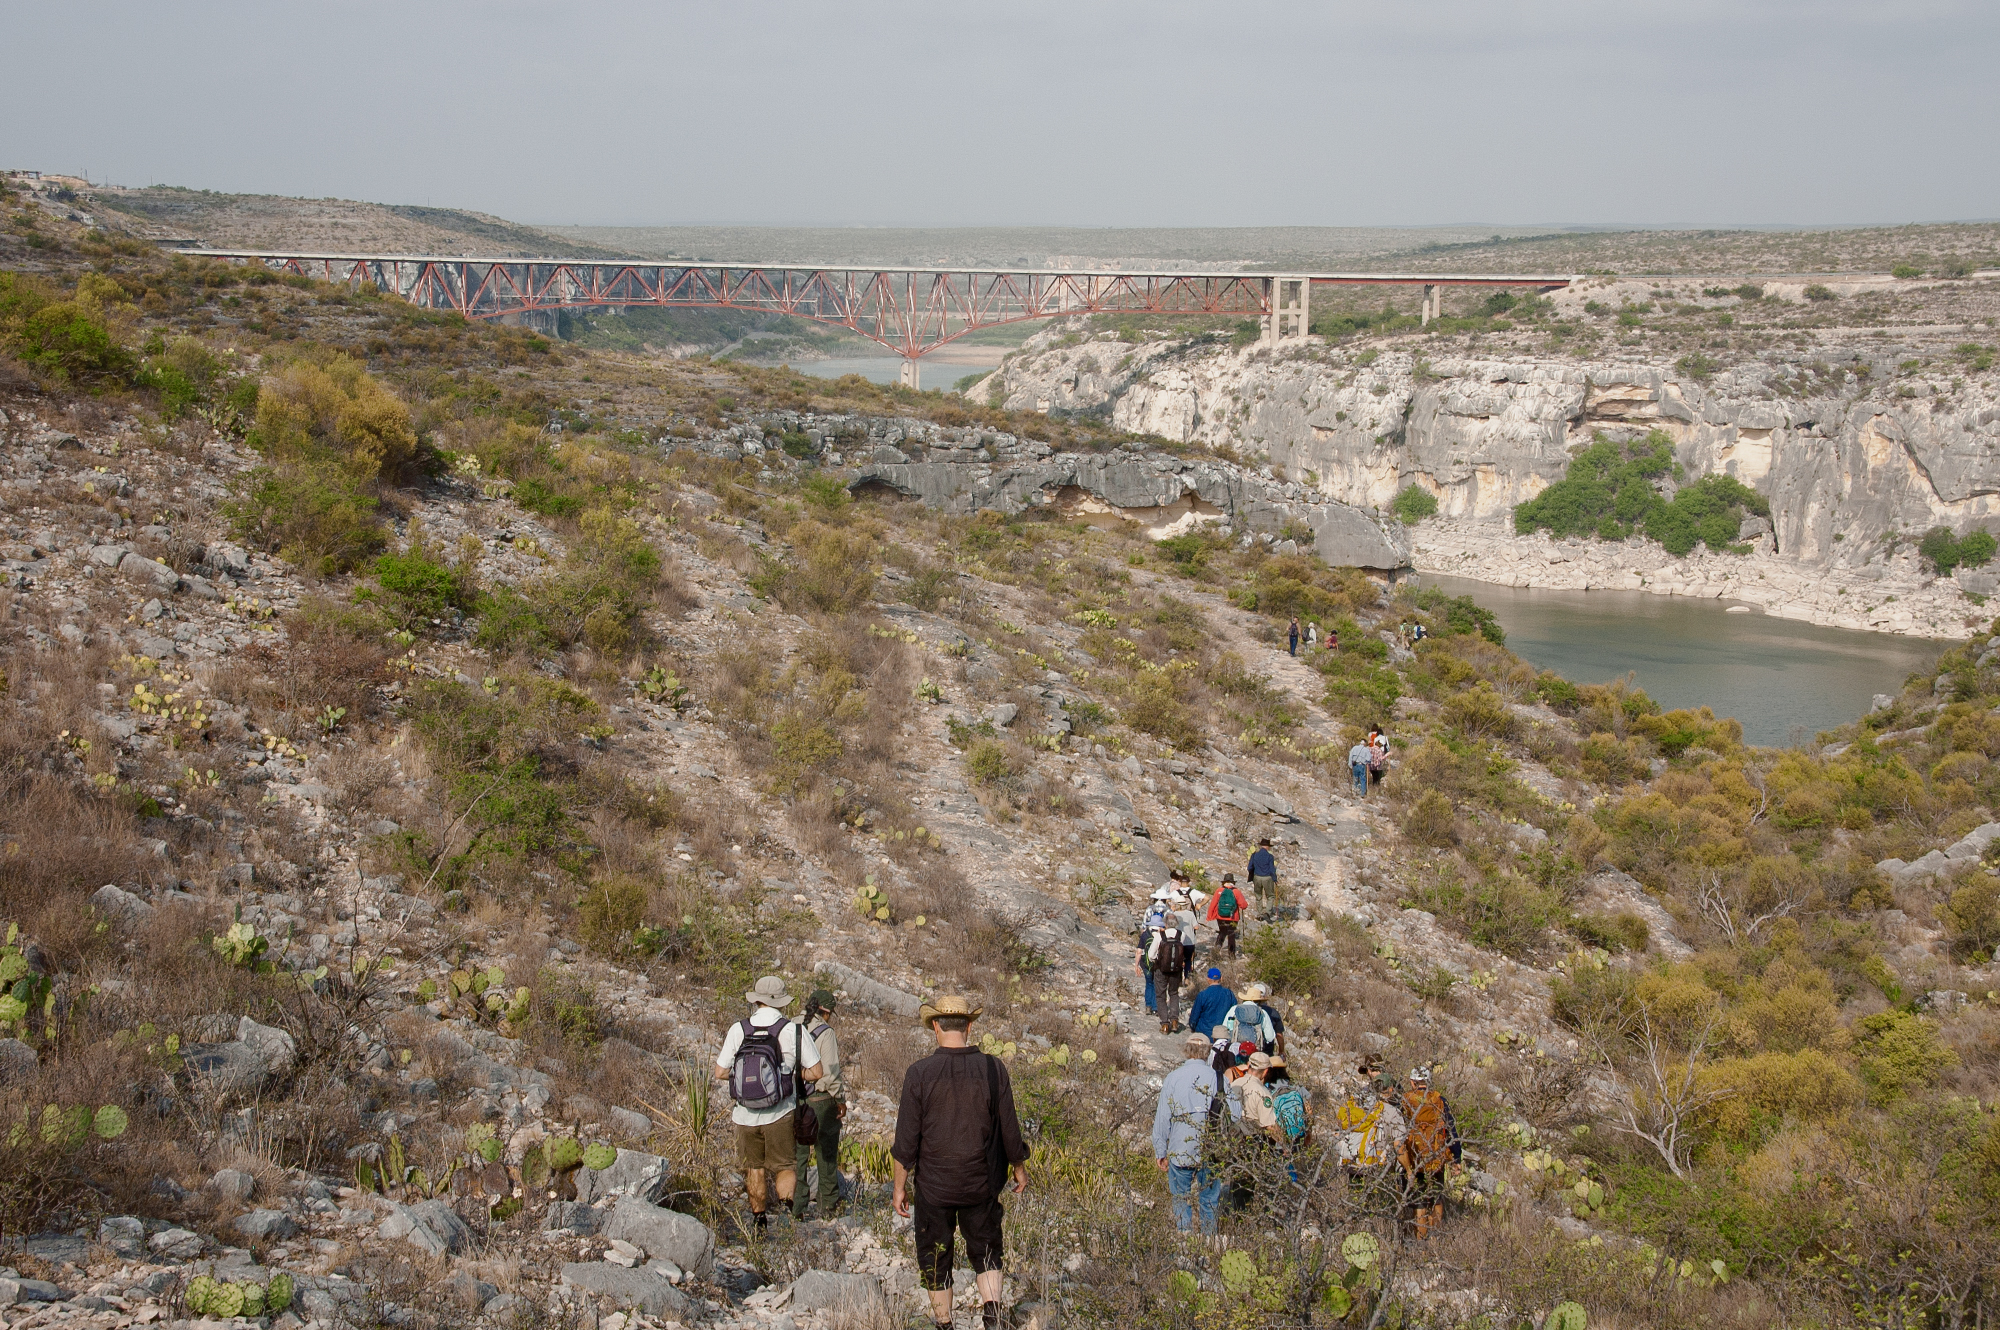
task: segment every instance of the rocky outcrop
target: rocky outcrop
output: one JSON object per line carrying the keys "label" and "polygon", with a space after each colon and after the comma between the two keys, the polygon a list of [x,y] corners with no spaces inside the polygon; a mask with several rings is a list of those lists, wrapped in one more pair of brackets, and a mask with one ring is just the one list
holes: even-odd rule
{"label": "rocky outcrop", "polygon": [[[1797,383],[1788,364],[1747,363],[1704,380],[1661,365],[1605,360],[1525,360],[1446,356],[1429,361],[1420,348],[1337,351],[1312,341],[1281,349],[1159,343],[1132,348],[1094,343],[1062,348],[1049,339],[1033,343],[972,393],[1011,407],[1103,416],[1133,432],[1250,452],[1280,481],[1298,484],[1360,516],[1386,509],[1398,491],[1414,484],[1437,496],[1440,518],[1457,521],[1463,537],[1439,542],[1453,557],[1449,566],[1427,561],[1422,531],[1412,557],[1417,568],[1533,586],[1570,586],[1532,544],[1516,547],[1512,510],[1562,477],[1574,452],[1598,435],[1627,439],[1657,428],[1669,435],[1685,475],[1729,474],[1765,494],[1772,507],[1769,531],[1756,542],[1778,563],[1807,578],[1828,570],[1862,583],[1884,582],[1877,603],[1932,584],[1914,564],[1896,567],[1897,548],[1932,525],[2000,530],[2000,403],[1980,381],[1910,381],[1900,366],[1911,349],[1882,341],[1814,352],[1813,392],[1784,397],[1770,384]],[[1934,589],[1937,612],[1905,614],[1906,624],[1865,623],[1894,631],[1933,632],[1977,610],[1962,595],[2000,591],[2000,576],[1970,573]],[[1659,566],[1626,583],[1664,592],[1694,579],[1664,567],[1673,561],[1652,545]],[[1848,603],[1826,603],[1806,615],[1821,623],[1860,618]],[[1625,559],[1625,546],[1612,546],[1609,561]]]}
{"label": "rocky outcrop", "polygon": [[850,486],[858,491],[883,487],[953,513],[993,510],[1009,514],[1031,507],[1051,507],[1071,518],[1141,526],[1154,539],[1164,539],[1212,522],[1268,535],[1309,529],[1314,551],[1331,564],[1392,571],[1409,565],[1409,545],[1405,530],[1300,484],[1270,479],[1228,463],[1188,460],[1163,452],[1122,451],[1112,454],[1064,454],[1006,464],[983,460],[917,460],[885,447],[859,469]]}

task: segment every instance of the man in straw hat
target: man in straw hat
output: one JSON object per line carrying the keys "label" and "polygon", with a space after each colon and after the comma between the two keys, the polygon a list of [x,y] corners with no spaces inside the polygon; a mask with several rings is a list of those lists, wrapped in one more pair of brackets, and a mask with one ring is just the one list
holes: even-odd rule
{"label": "man in straw hat", "polygon": [[781,977],[767,974],[744,996],[754,1009],[750,1017],[732,1026],[716,1058],[714,1078],[728,1084],[735,1106],[731,1114],[754,1225],[761,1230],[767,1225],[767,1173],[775,1173],[775,1191],[781,1209],[792,1200],[796,1179],[794,1122],[798,1079],[816,1083],[822,1075],[820,1054],[811,1035],[800,1025],[786,1019],[782,1010],[793,1001]]}
{"label": "man in straw hat", "polygon": [[1011,1167],[1014,1192],[1025,1190],[1028,1149],[1020,1130],[1007,1069],[999,1059],[970,1048],[969,1029],[982,1011],[963,996],[951,995],[928,1000],[920,1009],[920,1020],[929,1027],[938,1048],[905,1072],[893,1147],[893,1208],[898,1215],[912,1215],[907,1189],[915,1174],[914,1236],[921,1283],[929,1291],[934,1322],[951,1325],[953,1234],[962,1234],[981,1300],[985,1327],[1000,1326],[1004,1209],[999,1199]]}

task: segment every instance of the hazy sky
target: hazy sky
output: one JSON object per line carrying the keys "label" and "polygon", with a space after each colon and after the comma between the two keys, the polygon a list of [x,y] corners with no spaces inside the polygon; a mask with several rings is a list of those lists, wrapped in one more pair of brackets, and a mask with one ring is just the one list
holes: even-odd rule
{"label": "hazy sky", "polygon": [[911,0],[571,0],[567,3],[183,0],[173,4],[0,0],[10,60],[0,86],[0,165],[89,173],[93,180],[469,207],[539,224],[1210,225],[1628,222],[1877,222],[2000,217],[2000,4],[1992,0],[1416,0],[1208,0]]}

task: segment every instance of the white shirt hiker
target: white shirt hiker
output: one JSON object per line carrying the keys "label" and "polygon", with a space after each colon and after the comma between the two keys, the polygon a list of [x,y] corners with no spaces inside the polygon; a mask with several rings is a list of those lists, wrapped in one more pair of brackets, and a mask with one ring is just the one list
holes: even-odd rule
{"label": "white shirt hiker", "polygon": [[[787,1079],[787,1095],[778,1106],[765,1110],[751,1110],[739,1104],[732,1109],[732,1123],[745,1126],[764,1126],[778,1121],[793,1110],[795,1101],[790,1079],[800,1066],[809,1069],[820,1065],[820,1054],[811,1033],[789,1020],[776,1008],[760,1005],[749,1018],[754,1029],[763,1030],[777,1026],[782,1056],[781,1072]],[[744,1032],[740,1021],[731,1025],[716,1061],[717,1070],[728,1072],[733,1068],[736,1054],[743,1042]]]}

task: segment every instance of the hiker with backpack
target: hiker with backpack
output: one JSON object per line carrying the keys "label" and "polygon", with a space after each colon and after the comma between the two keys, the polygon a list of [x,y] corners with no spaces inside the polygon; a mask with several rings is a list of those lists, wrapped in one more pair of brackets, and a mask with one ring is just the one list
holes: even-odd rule
{"label": "hiker with backpack", "polygon": [[1289,624],[1289,652],[1293,657],[1297,656],[1301,633],[1299,619],[1294,615]]}
{"label": "hiker with backpack", "polygon": [[1240,1121],[1244,1131],[1254,1137],[1260,1136],[1280,1145],[1285,1143],[1284,1131],[1279,1122],[1270,1087],[1266,1081],[1271,1065],[1271,1057],[1267,1053],[1255,1052],[1245,1062],[1245,1073],[1236,1083],[1241,1106]]}
{"label": "hiker with backpack", "polygon": [[1370,754],[1368,768],[1371,786],[1379,786],[1386,773],[1389,755],[1389,744],[1379,724],[1371,726],[1366,739]]}
{"label": "hiker with backpack", "polygon": [[1399,1162],[1407,1125],[1397,1102],[1395,1082],[1364,1062],[1356,1071],[1360,1079],[1357,1088],[1336,1110],[1335,1124],[1342,1134],[1338,1154],[1352,1181],[1359,1183],[1378,1176],[1393,1162]]}
{"label": "hiker with backpack", "polygon": [[1224,1180],[1209,1169],[1205,1159],[1206,1136],[1218,1126],[1226,1113],[1232,1121],[1240,1117],[1240,1104],[1231,1097],[1225,1072],[1212,1063],[1209,1041],[1198,1032],[1190,1032],[1184,1042],[1185,1062],[1166,1077],[1157,1104],[1152,1136],[1156,1164],[1166,1173],[1177,1228],[1184,1233],[1194,1226],[1197,1206],[1202,1234],[1214,1237]]}
{"label": "hiker with backpack", "polygon": [[1267,837],[1260,840],[1248,863],[1247,872],[1257,904],[1258,915],[1267,921],[1274,918],[1277,905],[1277,868],[1275,858],[1271,851],[1272,841]]}
{"label": "hiker with backpack", "polygon": [[[1216,947],[1218,954],[1225,946],[1233,959],[1238,953],[1238,934],[1242,918],[1247,911],[1243,891],[1237,886],[1234,874],[1226,873],[1219,888],[1208,902],[1207,921],[1215,924],[1217,928]],[[1196,1023],[1195,1029],[1205,1028]]]}
{"label": "hiker with backpack", "polygon": [[1453,1113],[1443,1096],[1433,1088],[1430,1069],[1419,1065],[1409,1073],[1409,1089],[1403,1093],[1401,1107],[1407,1126],[1400,1153],[1414,1211],[1415,1236],[1428,1239],[1442,1224],[1448,1166],[1462,1159],[1462,1145]]}
{"label": "hiker with backpack", "polygon": [[1147,960],[1155,933],[1166,926],[1172,915],[1169,888],[1163,886],[1153,892],[1148,910],[1141,923],[1136,940],[1135,971],[1145,982],[1145,1003],[1147,1014],[1157,1014],[1156,980]]}
{"label": "hiker with backpack", "polygon": [[1258,980],[1245,989],[1244,999],[1260,1008],[1265,1018],[1265,1025],[1271,1032],[1266,1050],[1280,1057],[1287,1051],[1287,1040],[1282,1015],[1278,1007],[1271,1002],[1272,992],[1268,985]]}
{"label": "hiker with backpack", "polygon": [[892,1207],[897,1216],[912,1217],[910,1189],[914,1181],[914,1236],[920,1281],[929,1294],[933,1320],[939,1328],[951,1326],[954,1235],[962,1237],[981,1301],[984,1328],[997,1330],[1001,1323],[1004,1206],[999,1199],[1011,1169],[1013,1193],[1025,1190],[1028,1149],[1021,1132],[1007,1069],[1000,1059],[970,1047],[969,1030],[982,1011],[963,996],[947,995],[923,1003],[918,1016],[934,1038],[936,1049],[905,1071],[891,1155],[893,1160]]}
{"label": "hiker with backpack", "polygon": [[816,1140],[798,1140],[795,1156],[794,1218],[803,1222],[812,1201],[808,1180],[817,1154],[818,1206],[822,1220],[838,1216],[842,1202],[839,1156],[841,1125],[847,1110],[838,1041],[830,1022],[836,1006],[835,994],[821,987],[809,994],[804,1012],[814,1044],[820,1056],[821,1075],[804,1101],[803,1111],[815,1117]]}
{"label": "hiker with backpack", "polygon": [[1206,981],[1196,993],[1191,1003],[1187,1021],[1189,1031],[1209,1038],[1219,1028],[1228,1012],[1238,1001],[1231,989],[1222,982],[1222,971],[1212,966],[1206,973]]}
{"label": "hiker with backpack", "polygon": [[793,1000],[780,976],[767,975],[744,996],[754,1009],[750,1017],[732,1026],[716,1058],[714,1079],[727,1084],[735,1105],[732,1112],[738,1154],[755,1228],[767,1227],[766,1208],[773,1190],[781,1208],[792,1202],[800,1125],[793,1116],[806,1084],[822,1080],[821,1058],[815,1041],[803,1026],[786,1019],[782,1010]]}
{"label": "hiker with backpack", "polygon": [[1310,1100],[1303,1087],[1292,1081],[1286,1060],[1283,1056],[1273,1055],[1264,1080],[1287,1148],[1296,1148],[1311,1144],[1311,1111]]}
{"label": "hiker with backpack", "polygon": [[1179,1028],[1179,991],[1186,977],[1193,948],[1186,942],[1181,915],[1170,915],[1161,927],[1152,932],[1144,959],[1155,990],[1157,1014],[1161,1017],[1161,1033],[1172,1033]]}
{"label": "hiker with backpack", "polygon": [[1254,1001],[1249,1001],[1247,997],[1231,1009],[1222,1024],[1225,1039],[1240,1061],[1247,1061],[1249,1057],[1260,1052],[1268,1053],[1275,1047],[1276,1037],[1268,1012]]}

